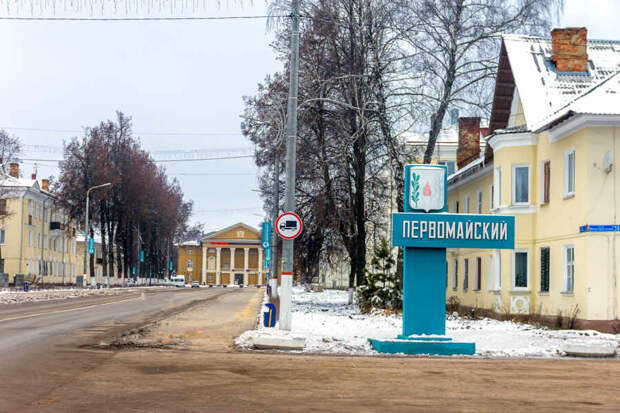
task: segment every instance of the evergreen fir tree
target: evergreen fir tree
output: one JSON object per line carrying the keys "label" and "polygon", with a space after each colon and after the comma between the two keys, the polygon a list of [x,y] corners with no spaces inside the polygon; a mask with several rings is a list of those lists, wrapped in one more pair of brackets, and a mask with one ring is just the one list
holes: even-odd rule
{"label": "evergreen fir tree", "polygon": [[371,270],[366,269],[364,283],[358,290],[358,301],[362,311],[367,312],[373,309],[386,309],[397,310],[402,307],[402,293],[397,275],[393,269],[395,262],[387,242],[385,239],[381,239],[380,243],[373,248],[373,257],[371,261]]}

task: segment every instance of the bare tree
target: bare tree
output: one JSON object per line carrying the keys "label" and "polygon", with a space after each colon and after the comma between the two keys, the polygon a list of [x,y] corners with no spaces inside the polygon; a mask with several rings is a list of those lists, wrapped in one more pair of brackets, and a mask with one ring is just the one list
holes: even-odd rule
{"label": "bare tree", "polygon": [[[424,156],[424,163],[431,163],[437,137],[442,129],[444,117],[449,107],[454,106],[485,113],[489,110],[492,91],[491,83],[496,72],[499,43],[496,37],[503,32],[534,34],[539,34],[548,29],[554,13],[562,9],[564,0],[479,0],[475,1],[461,0],[394,0],[400,15],[395,16],[394,27],[400,36],[403,53],[403,68],[413,74],[402,90],[414,98],[412,103],[423,110],[431,121],[428,143]],[[482,89],[479,83],[486,83]]]}
{"label": "bare tree", "polygon": [[4,130],[0,129],[0,167],[3,174],[6,175],[8,172],[8,165],[11,163],[19,163],[19,156],[22,152],[21,141],[18,137],[10,135]]}

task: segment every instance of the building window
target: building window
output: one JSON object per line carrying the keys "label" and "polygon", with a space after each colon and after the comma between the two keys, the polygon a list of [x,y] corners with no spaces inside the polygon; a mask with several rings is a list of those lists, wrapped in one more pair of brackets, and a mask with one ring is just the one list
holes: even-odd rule
{"label": "building window", "polygon": [[493,204],[496,208],[500,206],[502,201],[501,196],[501,177],[502,179],[501,167],[496,167],[494,173],[494,181],[493,185],[494,189],[494,199]]}
{"label": "building window", "polygon": [[563,293],[570,294],[574,292],[574,245],[564,245],[564,289]]}
{"label": "building window", "polygon": [[4,229],[3,229],[1,230],[0,231],[0,245],[4,245],[6,241],[6,234]]}
{"label": "building window", "polygon": [[0,199],[0,215],[7,215],[7,200],[5,199]]}
{"label": "building window", "polygon": [[518,205],[529,204],[529,172],[530,168],[529,165],[514,165],[513,168],[513,204]]}
{"label": "building window", "polygon": [[454,205],[454,211],[455,213],[459,213],[459,201],[457,200],[455,200]]}
{"label": "building window", "polygon": [[478,214],[482,214],[482,201],[483,199],[482,192],[483,191],[479,190],[477,192],[477,212]]}
{"label": "building window", "polygon": [[494,190],[494,186],[492,183],[489,188],[489,211],[492,211],[494,207],[494,197],[495,199]]}
{"label": "building window", "polygon": [[566,197],[574,195],[575,191],[575,152],[574,148],[569,148],[571,149],[566,150],[564,156],[564,196]]}
{"label": "building window", "polygon": [[214,281],[214,275],[212,274],[210,274],[207,276],[208,280],[209,283],[213,283]]}
{"label": "building window", "polygon": [[192,259],[188,259],[187,264],[187,269],[189,270],[193,270],[193,263]]}
{"label": "building window", "polygon": [[187,251],[188,255],[190,255],[194,252],[193,251],[192,249],[188,249]]}
{"label": "building window", "polygon": [[529,250],[518,250],[518,249],[514,251],[513,258],[513,284],[512,288],[516,290],[525,290],[529,289]]}
{"label": "building window", "polygon": [[541,175],[542,173],[541,186],[541,204],[548,204],[550,201],[550,161],[548,160],[542,162]]}
{"label": "building window", "polygon": [[455,161],[438,161],[438,164],[441,165],[445,165],[447,168],[447,175],[449,176],[455,173],[456,165],[455,166]]}
{"label": "building window", "polygon": [[489,255],[488,258],[488,280],[487,278],[488,284],[488,290],[491,291],[493,290],[494,278],[494,270],[493,259],[493,255]]}
{"label": "building window", "polygon": [[469,259],[464,259],[464,274],[463,291],[467,291],[468,290],[468,286],[469,266]]}
{"label": "building window", "polygon": [[480,291],[481,290],[481,286],[482,266],[482,258],[477,256],[476,261],[476,270],[474,286],[474,290],[476,291]]}
{"label": "building window", "polygon": [[29,231],[28,234],[28,247],[32,247],[32,231]]}
{"label": "building window", "polygon": [[458,287],[458,259],[454,259],[454,267],[452,287],[454,291],[456,291]]}
{"label": "building window", "polygon": [[550,247],[544,247],[540,249],[541,269],[540,292],[549,292],[550,276]]}
{"label": "building window", "polygon": [[469,213],[470,211],[470,198],[469,196],[465,196],[464,203],[464,213]]}

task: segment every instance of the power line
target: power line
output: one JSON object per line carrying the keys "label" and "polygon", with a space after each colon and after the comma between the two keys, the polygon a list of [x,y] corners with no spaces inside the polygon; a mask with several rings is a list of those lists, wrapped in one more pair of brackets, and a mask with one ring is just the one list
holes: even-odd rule
{"label": "power line", "polygon": [[[238,132],[235,133],[231,132],[224,132],[220,133],[216,132],[133,132],[137,135],[152,136],[243,136],[243,134]],[[67,133],[83,133],[85,130],[71,129],[62,129],[40,128],[28,128],[20,127],[0,126],[0,129],[17,130],[37,132]]]}
{"label": "power line", "polygon": [[223,16],[219,17],[215,16],[202,16],[192,17],[188,16],[184,17],[121,17],[117,18],[95,17],[29,17],[7,16],[0,16],[0,20],[29,21],[102,21],[106,22],[125,21],[198,21],[221,20],[242,20],[255,19],[278,18],[285,18],[291,16],[283,15],[276,15],[272,16],[266,15],[252,15],[248,16]]}
{"label": "power line", "polygon": [[[226,160],[248,158],[253,158],[253,155],[243,155],[239,156],[215,157],[206,158],[186,159],[173,159],[157,160],[153,160],[153,162],[158,163],[184,162],[204,161],[219,160]],[[57,159],[44,159],[26,158],[22,158],[21,161],[40,162],[62,162],[65,160]]]}
{"label": "power line", "polygon": [[176,176],[254,176],[257,174],[255,173],[170,173],[167,175]]}

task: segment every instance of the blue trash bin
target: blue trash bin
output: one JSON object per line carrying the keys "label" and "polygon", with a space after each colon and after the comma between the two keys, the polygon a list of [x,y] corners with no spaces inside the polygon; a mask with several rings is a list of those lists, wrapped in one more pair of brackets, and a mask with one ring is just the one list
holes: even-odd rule
{"label": "blue trash bin", "polygon": [[267,327],[275,327],[276,319],[276,310],[275,305],[269,303],[265,305],[268,309],[268,311],[264,312],[264,326]]}
{"label": "blue trash bin", "polygon": [[29,290],[29,282],[24,282],[23,284],[23,288],[24,292],[28,292]]}

